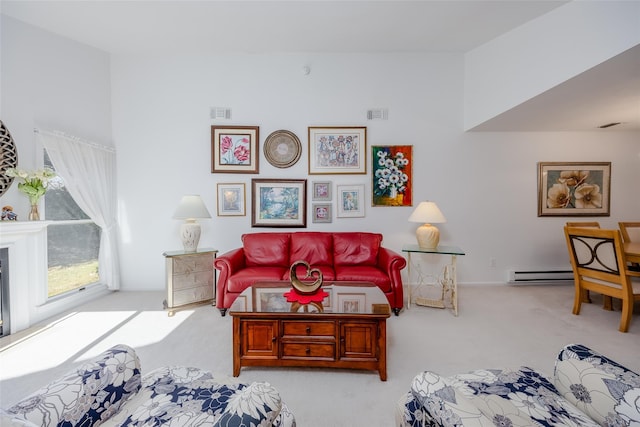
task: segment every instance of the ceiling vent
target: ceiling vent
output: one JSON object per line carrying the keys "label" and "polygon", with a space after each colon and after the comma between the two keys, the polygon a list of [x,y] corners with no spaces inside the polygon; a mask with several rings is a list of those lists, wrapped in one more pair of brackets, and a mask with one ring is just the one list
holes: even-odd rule
{"label": "ceiling vent", "polygon": [[622,123],[620,122],[614,122],[610,123],[599,126],[600,129],[604,129],[619,125]]}
{"label": "ceiling vent", "polygon": [[216,119],[231,119],[231,108],[221,107],[211,107],[210,110],[210,118],[215,120]]}
{"label": "ceiling vent", "polygon": [[379,108],[375,109],[369,109],[367,112],[367,120],[387,120],[388,118],[388,109],[384,108]]}

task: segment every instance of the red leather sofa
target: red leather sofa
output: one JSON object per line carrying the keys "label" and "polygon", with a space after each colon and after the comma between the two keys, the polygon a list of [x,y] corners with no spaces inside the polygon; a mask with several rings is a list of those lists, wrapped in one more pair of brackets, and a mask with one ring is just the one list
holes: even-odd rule
{"label": "red leather sofa", "polygon": [[394,313],[398,315],[403,306],[403,288],[401,271],[406,265],[406,259],[394,251],[381,247],[383,237],[380,233],[357,232],[292,232],[290,233],[251,233],[242,235],[243,247],[232,250],[216,258],[213,264],[219,272],[217,287],[216,304],[223,316],[239,294],[254,283],[260,281],[289,280],[289,268],[294,261],[305,260],[313,268],[321,269],[325,281],[365,281],[374,283],[384,292]]}

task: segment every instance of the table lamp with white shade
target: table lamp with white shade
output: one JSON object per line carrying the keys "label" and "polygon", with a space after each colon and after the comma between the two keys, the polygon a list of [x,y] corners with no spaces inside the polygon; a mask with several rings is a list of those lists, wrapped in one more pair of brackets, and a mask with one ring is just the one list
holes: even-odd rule
{"label": "table lamp with white shade", "polygon": [[185,219],[185,223],[181,225],[180,234],[185,252],[196,252],[201,233],[201,225],[195,220],[202,218],[212,218],[204,203],[199,195],[185,195],[181,200],[173,216],[174,219]]}
{"label": "table lamp with white shade", "polygon": [[425,249],[434,249],[438,246],[439,240],[439,229],[432,225],[432,223],[445,223],[446,221],[445,217],[435,203],[430,201],[424,201],[419,204],[409,218],[409,222],[417,222],[422,224],[416,231],[416,235],[419,247]]}

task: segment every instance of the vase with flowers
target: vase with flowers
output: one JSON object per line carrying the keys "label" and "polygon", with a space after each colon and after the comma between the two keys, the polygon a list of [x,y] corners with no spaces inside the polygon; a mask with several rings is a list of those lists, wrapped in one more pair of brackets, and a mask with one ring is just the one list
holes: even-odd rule
{"label": "vase with flowers", "polygon": [[30,171],[14,168],[10,168],[6,170],[6,175],[13,177],[23,182],[18,182],[18,189],[28,197],[30,202],[31,208],[29,215],[29,220],[35,221],[40,219],[38,209],[38,204],[40,199],[46,192],[52,182],[57,176],[53,170],[49,168],[45,168],[37,171]]}

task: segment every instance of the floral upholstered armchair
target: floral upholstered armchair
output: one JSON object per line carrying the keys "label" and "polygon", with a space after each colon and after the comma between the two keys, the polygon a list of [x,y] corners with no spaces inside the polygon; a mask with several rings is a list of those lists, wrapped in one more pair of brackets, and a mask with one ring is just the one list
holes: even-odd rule
{"label": "floral upholstered armchair", "polygon": [[0,426],[57,426],[61,427],[84,426],[173,426],[177,427],[204,426],[230,426],[253,425],[287,427],[295,427],[295,419],[281,399],[276,389],[267,383],[242,384],[225,377],[215,377],[209,372],[194,368],[178,367],[165,367],[157,369],[142,377],[139,360],[133,349],[124,345],[117,345],[98,357],[39,390],[6,410],[0,411]]}
{"label": "floral upholstered armchair", "polygon": [[396,415],[396,426],[492,426],[606,426],[611,427],[640,426],[640,376],[608,358],[582,345],[567,345],[557,357],[553,378],[549,378],[529,368],[523,367],[513,370],[482,370],[446,377],[427,371],[418,374],[413,380],[410,391],[399,400]]}

